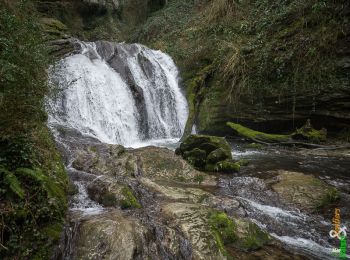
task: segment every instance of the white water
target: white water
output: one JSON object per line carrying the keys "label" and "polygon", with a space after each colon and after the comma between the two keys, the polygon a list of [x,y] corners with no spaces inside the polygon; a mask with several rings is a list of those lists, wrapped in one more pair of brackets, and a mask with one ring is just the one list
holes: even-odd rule
{"label": "white water", "polygon": [[[128,146],[139,146],[152,140],[164,139],[169,140],[177,140],[181,137],[188,115],[187,102],[179,87],[179,73],[172,59],[167,55],[159,51],[150,50],[144,46],[136,44],[129,45],[121,44],[104,43],[103,48],[98,49],[95,43],[86,43],[80,42],[81,48],[81,53],[67,57],[60,61],[51,70],[51,82],[62,89],[57,98],[50,100],[48,107],[49,111],[49,124],[73,128],[86,135],[90,135],[106,143],[116,143]],[[126,80],[126,76],[119,72],[108,63],[114,56],[123,62],[116,65],[128,72],[127,76],[133,80]],[[138,87],[137,99],[131,85]],[[141,110],[136,107],[144,104]],[[142,116],[139,111],[145,111]],[[104,57],[109,50],[108,57]],[[105,52],[103,58],[101,52]]]}

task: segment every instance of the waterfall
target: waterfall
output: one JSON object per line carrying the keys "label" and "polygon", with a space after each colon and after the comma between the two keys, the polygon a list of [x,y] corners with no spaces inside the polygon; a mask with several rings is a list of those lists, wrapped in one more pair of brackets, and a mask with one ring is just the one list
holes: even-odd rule
{"label": "waterfall", "polygon": [[152,140],[169,139],[179,139],[183,132],[188,114],[187,102],[179,86],[179,72],[172,59],[167,55],[159,51],[152,50],[140,44],[129,44],[100,41],[94,43],[79,42],[81,47],[79,53],[72,55],[61,60],[50,69],[50,82],[60,89],[59,94],[48,102],[49,124],[56,127],[61,126],[75,129],[84,134],[92,136],[106,143],[116,143],[128,146],[136,146],[140,143]]}

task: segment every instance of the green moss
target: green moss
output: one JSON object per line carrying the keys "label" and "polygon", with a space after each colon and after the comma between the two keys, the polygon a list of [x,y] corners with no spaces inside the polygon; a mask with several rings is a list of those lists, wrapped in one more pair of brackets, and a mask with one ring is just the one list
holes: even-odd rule
{"label": "green moss", "polygon": [[200,185],[205,179],[205,175],[203,174],[198,174],[194,177],[193,181],[198,183]]}
{"label": "green moss", "polygon": [[125,198],[125,199],[121,201],[121,207],[122,209],[137,208],[141,208],[141,206],[132,192],[129,188],[125,186],[122,190],[122,193]]}
{"label": "green moss", "polygon": [[214,164],[220,161],[222,161],[230,158],[231,157],[232,159],[232,154],[230,157],[224,149],[220,148],[218,148],[210,153],[207,157],[208,164],[209,163],[210,163]]}
{"label": "green moss", "polygon": [[239,171],[241,166],[240,165],[239,163],[232,160],[224,160],[226,161],[221,161],[217,163],[216,164],[214,169],[218,172],[230,173],[237,172]]}
{"label": "green moss", "polygon": [[198,148],[195,148],[189,151],[185,151],[183,154],[183,157],[192,165],[197,168],[200,169],[204,168],[206,163],[206,152]]}
{"label": "green moss", "polygon": [[208,217],[208,221],[215,238],[216,243],[221,252],[225,255],[228,256],[228,254],[225,248],[225,246],[226,246],[233,243],[237,240],[237,237],[235,233],[236,227],[232,219],[229,218],[226,213],[217,211],[213,211],[209,213]]}
{"label": "green moss", "polygon": [[203,135],[191,135],[186,138],[183,141],[180,146],[181,153],[183,153],[186,151],[190,151],[194,149],[195,148],[197,148],[205,150],[206,154],[209,155],[209,153],[216,149],[221,148],[222,148],[228,157],[228,158],[232,158],[231,152],[231,148],[230,146],[224,138],[215,136]]}
{"label": "green moss", "polygon": [[263,145],[258,143],[251,143],[247,145],[246,144],[246,148],[253,149],[258,149],[259,150],[263,148]]}
{"label": "green moss", "polygon": [[262,247],[271,240],[268,234],[260,229],[255,223],[249,223],[248,228],[248,230],[243,239],[238,242],[240,248],[246,251],[249,251],[256,250]]}
{"label": "green moss", "polygon": [[316,208],[319,209],[326,207],[335,202],[339,201],[340,197],[340,193],[339,192],[336,188],[332,187],[327,189],[327,194],[323,197],[322,198],[318,205],[316,205]]}
{"label": "green moss", "polygon": [[253,140],[260,140],[266,142],[274,143],[275,142],[285,142],[289,140],[290,140],[290,135],[286,135],[268,134],[261,132],[255,131],[253,130],[236,123],[228,122],[227,125],[237,132],[240,136]]}
{"label": "green moss", "polygon": [[327,130],[325,129],[317,130],[312,127],[310,120],[307,120],[306,124],[300,128],[295,131],[296,132],[292,134],[292,138],[298,140],[305,140],[314,143],[326,142]]}
{"label": "green moss", "polygon": [[242,159],[237,162],[240,166],[248,166],[250,162],[248,161],[250,160]]}

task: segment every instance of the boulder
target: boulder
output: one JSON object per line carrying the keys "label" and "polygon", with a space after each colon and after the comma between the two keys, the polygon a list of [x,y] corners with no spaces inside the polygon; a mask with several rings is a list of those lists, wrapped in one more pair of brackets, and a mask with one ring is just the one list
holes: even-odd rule
{"label": "boulder", "polygon": [[311,175],[306,175],[302,173],[298,172],[294,172],[286,171],[281,170],[276,178],[277,184],[272,185],[272,189],[277,192],[283,202],[296,206],[301,209],[308,210],[314,210],[321,207],[325,206],[339,199],[339,194],[337,189],[325,183],[321,180]]}
{"label": "boulder", "polygon": [[148,230],[136,220],[130,217],[124,217],[120,210],[114,210],[83,220],[79,227],[79,235],[75,244],[75,255],[74,259],[118,259],[129,260],[134,259],[136,252],[141,255],[144,247],[143,243]]}
{"label": "boulder", "polygon": [[225,139],[221,137],[202,135],[190,135],[181,143],[180,147],[176,150],[176,154],[180,155],[192,165],[199,170],[212,172],[214,171],[221,172],[225,172],[229,173],[239,171],[240,165],[234,162],[232,159],[231,147]]}

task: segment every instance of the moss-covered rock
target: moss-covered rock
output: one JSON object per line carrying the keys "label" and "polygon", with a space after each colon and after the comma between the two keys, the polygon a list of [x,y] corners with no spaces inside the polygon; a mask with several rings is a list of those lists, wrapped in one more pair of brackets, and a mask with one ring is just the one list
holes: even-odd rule
{"label": "moss-covered rock", "polygon": [[231,148],[230,146],[224,138],[215,136],[201,135],[191,135],[184,139],[180,146],[180,151],[182,155],[185,151],[190,151],[196,148],[197,148],[201,149],[205,151],[208,156],[210,152],[211,152],[219,148],[222,148],[229,158],[232,158],[231,152]]}
{"label": "moss-covered rock", "polygon": [[190,135],[181,143],[180,147],[176,150],[176,154],[181,155],[191,164],[198,169],[211,172],[235,172],[239,170],[240,166],[239,164],[234,162],[232,159],[231,147],[224,138],[220,137],[204,135]]}

